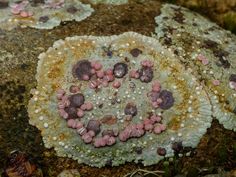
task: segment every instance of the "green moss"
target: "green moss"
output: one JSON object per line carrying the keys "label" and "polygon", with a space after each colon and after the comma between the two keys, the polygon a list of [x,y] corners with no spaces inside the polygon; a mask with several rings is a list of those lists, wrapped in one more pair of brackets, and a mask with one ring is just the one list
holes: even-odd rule
{"label": "green moss", "polygon": [[225,13],[224,20],[224,24],[225,28],[229,30],[235,34],[236,34],[236,19],[235,21],[236,17],[236,13],[235,12],[231,12],[226,14]]}
{"label": "green moss", "polygon": [[170,168],[169,161],[164,161],[163,163],[164,169],[164,173],[165,171],[164,176],[165,177],[169,177],[171,173],[170,170]]}

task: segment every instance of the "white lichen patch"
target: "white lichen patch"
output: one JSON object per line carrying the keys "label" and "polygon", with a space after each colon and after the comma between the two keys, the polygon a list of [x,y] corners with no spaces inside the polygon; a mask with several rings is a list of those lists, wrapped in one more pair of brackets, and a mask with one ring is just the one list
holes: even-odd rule
{"label": "white lichen patch", "polygon": [[161,10],[161,15],[155,18],[158,27],[156,27],[156,38],[167,48],[175,53],[176,58],[178,58],[193,75],[201,81],[201,84],[208,93],[213,106],[213,116],[217,118],[219,122],[223,124],[225,128],[236,131],[236,96],[235,98],[236,90],[236,37],[228,31],[224,30],[214,23],[211,22],[205,18],[185,8],[169,4],[165,4]]}
{"label": "white lichen patch", "polygon": [[128,3],[128,0],[89,0],[91,3],[96,4],[104,4],[119,5]]}
{"label": "white lichen patch", "polygon": [[56,176],[59,177],[80,177],[80,174],[78,170],[76,169],[70,169],[68,170],[64,170],[58,175]]}
{"label": "white lichen patch", "polygon": [[[116,166],[130,161],[141,162],[145,165],[151,165],[157,163],[165,157],[170,157],[174,155],[174,151],[173,144],[179,143],[184,147],[196,147],[207,128],[210,127],[212,119],[212,108],[207,94],[192,74],[185,70],[183,66],[174,58],[172,53],[162,47],[160,43],[155,39],[131,32],[128,32],[117,36],[104,37],[82,36],[69,37],[64,40],[56,41],[53,46],[47,52],[40,54],[36,77],[38,84],[36,90],[32,90],[33,96],[28,105],[28,111],[30,118],[30,124],[34,125],[41,131],[44,143],[47,148],[53,147],[59,156],[68,157],[78,160],[79,163],[84,163],[92,166],[101,167],[109,164]],[[112,115],[118,118],[108,124],[101,124],[101,130],[111,128],[120,134],[114,137],[116,141],[113,145],[95,147],[93,143],[85,143],[79,134],[84,130],[81,126],[78,130],[67,127],[67,121],[60,116],[58,112],[58,106],[57,89],[63,89],[66,93],[70,93],[71,85],[75,85],[80,86],[80,93],[84,95],[85,102],[91,102],[94,106],[92,110],[86,111],[83,117],[79,121],[86,125],[90,120],[95,119],[101,122],[104,115]],[[128,67],[128,73],[120,78],[116,78],[106,87],[101,87],[93,90],[89,85],[90,81],[81,81],[74,77],[73,68],[80,61],[99,61],[105,70],[113,67],[120,62],[125,63]],[[123,140],[120,135],[122,131],[131,125],[137,124],[147,120],[151,113],[162,117],[157,126],[162,126],[162,132],[155,131],[149,127],[145,127],[145,132],[142,136]],[[157,106],[153,108],[152,103],[147,95],[152,89],[154,81],[158,81],[161,85],[161,90],[166,90],[173,95],[174,103],[163,108]],[[142,82],[138,79],[134,79],[129,76],[131,70],[140,68],[140,63],[147,61],[152,64],[153,74],[152,82]],[[126,112],[124,112],[125,106],[132,101],[137,106],[137,114],[134,114],[131,120],[127,120]],[[121,85],[115,88],[111,85],[120,80]],[[169,105],[170,97],[167,100],[163,99],[160,101],[166,101]],[[111,102],[116,95],[116,103]],[[102,137],[101,132],[96,137]]]}
{"label": "white lichen patch", "polygon": [[59,25],[64,21],[70,21],[74,20],[77,21],[81,21],[85,19],[91,15],[94,10],[93,10],[89,4],[83,4],[78,0],[71,0],[61,1],[60,5],[56,5],[57,1],[42,1],[41,3],[32,1],[24,0],[20,1],[14,0],[9,0],[8,7],[0,9],[0,28],[6,30],[11,30],[19,26],[24,28],[25,27],[30,27],[40,29],[51,29]]}

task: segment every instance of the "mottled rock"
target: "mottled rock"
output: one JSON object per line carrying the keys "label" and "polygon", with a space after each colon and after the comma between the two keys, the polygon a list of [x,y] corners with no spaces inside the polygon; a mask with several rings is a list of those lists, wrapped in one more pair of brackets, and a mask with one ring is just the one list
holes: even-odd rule
{"label": "mottled rock", "polygon": [[[163,45],[175,52],[176,59],[177,59],[189,70],[191,70],[199,82],[204,82],[204,89],[206,89],[209,94],[213,107],[213,116],[217,118],[219,122],[223,124],[225,128],[236,131],[236,117],[233,111],[235,107],[236,99],[236,93],[232,86],[229,85],[229,79],[235,74],[236,62],[235,64],[236,52],[236,36],[221,28],[219,26],[198,14],[191,11],[183,7],[169,4],[164,4],[161,10],[161,15],[157,16],[155,19],[158,25],[156,28],[156,38],[160,40]],[[200,62],[197,58],[199,55],[204,57],[207,62]],[[171,42],[170,46],[166,41],[167,35]],[[216,79],[220,84],[214,84]],[[174,30],[167,30],[172,29]]]}

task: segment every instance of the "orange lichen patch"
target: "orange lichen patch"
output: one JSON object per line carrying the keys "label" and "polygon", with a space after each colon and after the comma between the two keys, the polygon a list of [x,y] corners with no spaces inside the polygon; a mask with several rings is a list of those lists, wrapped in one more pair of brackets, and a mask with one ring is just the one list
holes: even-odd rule
{"label": "orange lichen patch", "polygon": [[65,62],[65,57],[60,56],[60,60],[52,58],[53,62],[51,63],[44,62],[44,65],[46,65],[46,67],[50,65],[52,65],[52,66],[49,70],[47,74],[48,78],[53,79],[55,79],[61,77],[63,73],[63,71],[60,67],[61,64],[62,66]]}
{"label": "orange lichen patch", "polygon": [[[162,69],[169,69],[171,64],[168,60],[165,59],[160,61],[160,65],[158,67]],[[157,53],[156,57],[159,58],[159,56]]]}
{"label": "orange lichen patch", "polygon": [[215,97],[217,97],[217,99],[219,102],[220,104],[221,102],[220,107],[223,109],[227,112],[232,113],[234,110],[235,109],[231,107],[229,103],[227,103],[227,97],[231,96],[228,94],[230,93],[225,92],[224,87],[221,87],[212,85],[212,84],[209,80],[206,85],[210,86],[208,87],[213,91],[211,92],[215,92]]}
{"label": "orange lichen patch", "polygon": [[181,104],[176,105],[176,108],[179,110],[187,110],[188,106],[188,105],[185,101],[185,100],[189,100],[190,94],[191,93],[185,93],[187,92],[186,89],[185,89],[182,87],[178,87],[178,89],[181,93],[182,91],[182,96],[181,94],[183,101],[184,102],[179,103]]}
{"label": "orange lichen patch", "polygon": [[175,131],[179,129],[180,127],[181,122],[180,121],[180,117],[176,117],[172,119],[168,124],[168,128]]}
{"label": "orange lichen patch", "polygon": [[18,20],[24,22],[30,22],[28,23],[32,22],[36,22],[37,20],[36,21],[34,17],[28,17],[14,16],[16,17],[12,18],[12,20]]}
{"label": "orange lichen patch", "polygon": [[61,69],[59,68],[61,67],[55,66],[48,72],[47,76],[52,79],[58,78],[62,73]]}
{"label": "orange lichen patch", "polygon": [[66,42],[66,46],[68,46],[72,49],[72,53],[75,60],[77,61],[78,59],[85,58],[88,56],[88,51],[89,51],[95,47],[91,40],[87,40],[89,41],[81,41],[73,42],[75,41]]}
{"label": "orange lichen patch", "polygon": [[223,104],[223,106],[226,111],[227,112],[232,113],[234,111],[229,105],[225,104]]}
{"label": "orange lichen patch", "polygon": [[142,41],[134,37],[126,37],[124,38],[119,40],[118,43],[120,45],[124,44],[123,45],[128,43],[130,43],[128,42],[133,43],[132,41],[135,41],[136,44],[140,44],[141,46],[142,42]]}
{"label": "orange lichen patch", "polygon": [[52,83],[52,87],[53,91],[55,91],[60,88],[61,85],[58,83]]}
{"label": "orange lichen patch", "polygon": [[62,134],[59,135],[59,139],[62,140],[64,140],[66,137],[66,135],[62,133]]}

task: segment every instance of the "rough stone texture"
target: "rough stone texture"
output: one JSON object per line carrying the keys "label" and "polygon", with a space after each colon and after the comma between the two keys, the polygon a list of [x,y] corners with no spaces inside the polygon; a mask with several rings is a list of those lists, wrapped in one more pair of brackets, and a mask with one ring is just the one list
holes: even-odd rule
{"label": "rough stone texture", "polygon": [[[14,15],[11,11],[11,7],[5,8],[0,10],[0,28],[6,30],[12,30],[12,29],[20,26],[21,27],[31,27],[39,29],[51,29],[57,26],[62,22],[66,21],[70,21],[74,20],[79,21],[83,20],[89,16],[91,15],[94,10],[89,6],[91,5],[82,4],[80,1],[76,0],[66,0],[62,7],[55,8],[47,8],[46,9],[45,4],[39,4],[36,6],[31,5],[33,4],[26,1],[30,4],[26,5],[26,6],[24,10],[28,12],[33,12],[33,15],[29,17],[23,17],[19,15]],[[10,6],[18,1],[16,0],[10,0],[9,6]],[[68,9],[72,7],[72,6],[78,10],[76,11],[69,11]],[[73,12],[74,13],[69,13],[69,12]]]}
{"label": "rough stone texture", "polygon": [[[236,131],[236,115],[234,112],[236,105],[236,90],[230,87],[230,76],[236,72],[236,37],[228,31],[224,30],[215,24],[210,22],[205,18],[186,9],[175,5],[167,4],[163,6],[161,15],[155,18],[158,25],[156,29],[156,34],[161,43],[174,52],[177,58],[183,63],[187,70],[188,70],[194,74],[202,84],[209,94],[213,107],[213,116],[217,118],[224,126],[226,128]],[[215,80],[220,83],[215,84]]]}
{"label": "rough stone texture", "polygon": [[187,0],[189,1],[183,0],[177,0],[174,2],[182,6],[189,8],[198,12],[200,12],[206,16],[219,24],[225,28],[236,34],[236,14],[235,10],[236,6],[236,0],[227,0],[223,1],[219,0]]}

